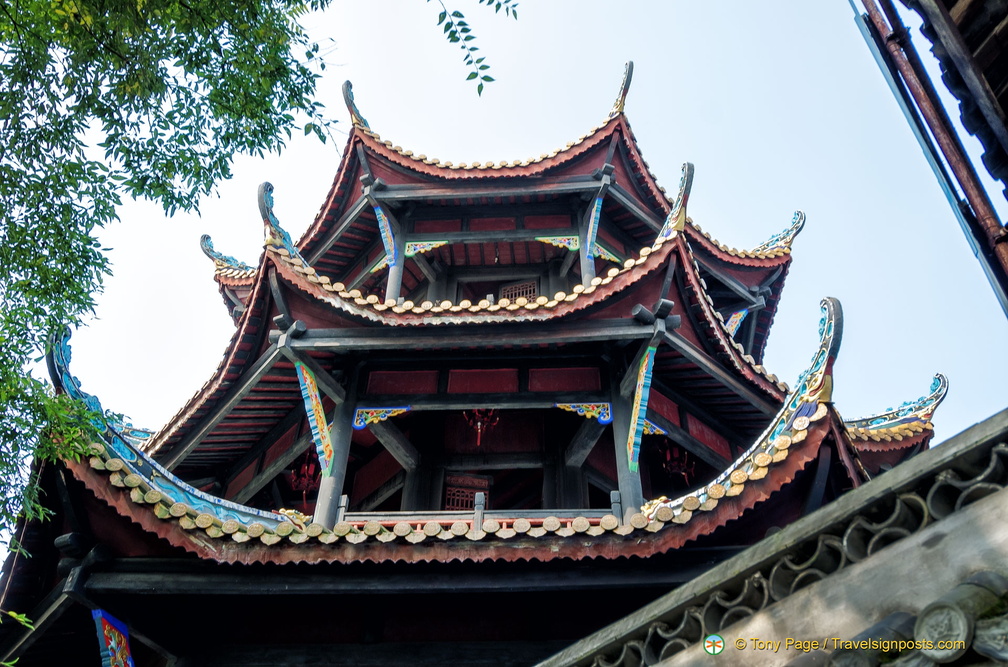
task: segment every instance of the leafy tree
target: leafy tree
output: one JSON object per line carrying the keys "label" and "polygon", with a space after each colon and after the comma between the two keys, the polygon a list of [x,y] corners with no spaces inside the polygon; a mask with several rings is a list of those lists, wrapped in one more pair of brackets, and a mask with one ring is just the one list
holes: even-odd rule
{"label": "leafy tree", "polygon": [[[316,82],[324,63],[319,50],[297,22],[306,12],[324,9],[327,0],[95,0],[13,0],[0,5],[0,331],[0,528],[11,528],[20,510],[28,458],[35,452],[43,459],[80,454],[94,435],[86,410],[54,395],[46,384],[28,375],[26,368],[58,327],[78,324],[92,309],[110,265],[95,237],[96,229],[117,220],[116,208],[125,196],[161,202],[167,214],[193,210],[221,179],[228,179],[235,154],[261,155],[281,149],[296,126],[325,140],[330,123],[315,98]],[[479,93],[490,79],[484,59],[476,56],[472,32],[462,14],[439,1],[446,39],[461,46]],[[515,18],[517,3],[510,0],[477,0]],[[24,511],[33,517],[42,511],[30,484]]]}

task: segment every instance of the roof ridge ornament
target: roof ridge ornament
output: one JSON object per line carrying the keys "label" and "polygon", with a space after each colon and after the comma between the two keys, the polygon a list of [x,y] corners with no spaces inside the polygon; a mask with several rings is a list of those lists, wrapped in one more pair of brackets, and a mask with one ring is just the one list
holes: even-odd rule
{"label": "roof ridge ornament", "polygon": [[844,425],[848,428],[864,429],[870,431],[888,428],[911,422],[929,422],[934,412],[945,397],[948,389],[948,379],[941,373],[935,373],[928,393],[914,400],[906,401],[895,407],[888,408],[883,412],[857,419],[845,420]]}
{"label": "roof ridge ornament", "polygon": [[633,61],[631,60],[626,63],[619,93],[610,112],[609,117],[611,119],[624,113],[625,103],[632,79],[633,71]]}
{"label": "roof ridge ornament", "polygon": [[704,487],[673,500],[663,496],[647,502],[640,510],[650,519],[687,523],[694,512],[714,510],[720,498],[738,496],[749,481],[757,481],[768,475],[768,467],[787,458],[791,447],[804,441],[811,424],[828,417],[833,383],[832,371],[842,337],[842,312],[839,300],[827,296],[821,302],[822,315],[819,326],[820,344],[809,366],[801,376],[781,409],[767,428],[744,453],[734,460],[730,466]]}
{"label": "roof ridge ornament", "polygon": [[791,224],[788,228],[772,236],[766,241],[752,249],[750,252],[755,253],[764,253],[776,250],[790,250],[794,240],[803,229],[806,219],[804,212],[800,210],[796,210],[793,216]]}
{"label": "roof ridge ornament", "polygon": [[694,165],[686,161],[682,166],[682,171],[677,198],[663,225],[655,242],[666,240],[684,229],[687,218],[687,205],[692,185],[694,172]]}
{"label": "roof ridge ornament", "polygon": [[216,269],[234,269],[244,271],[252,270],[254,267],[231,256],[225,255],[214,248],[211,237],[207,234],[203,234],[200,239],[200,245],[204,254],[213,261]]}
{"label": "roof ridge ornament", "polygon": [[345,103],[350,114],[352,123],[355,126],[366,130],[370,130],[369,124],[359,111],[355,103],[351,81],[347,80],[342,84],[342,91]]}
{"label": "roof ridge ornament", "polygon": [[265,245],[284,250],[293,258],[297,258],[307,267],[308,263],[301,255],[294,244],[290,236],[281,226],[273,211],[273,196],[274,186],[268,182],[263,182],[258,188],[258,203],[265,229]]}

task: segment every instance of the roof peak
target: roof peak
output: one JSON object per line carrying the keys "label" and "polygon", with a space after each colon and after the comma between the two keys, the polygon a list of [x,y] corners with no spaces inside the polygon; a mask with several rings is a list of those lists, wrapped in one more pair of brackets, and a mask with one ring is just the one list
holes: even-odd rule
{"label": "roof peak", "polygon": [[344,101],[350,114],[352,123],[355,126],[370,130],[370,126],[366,120],[361,114],[355,103],[352,87],[352,82],[347,80],[343,83],[342,90]]}
{"label": "roof peak", "polygon": [[625,103],[632,79],[634,65],[632,60],[628,60],[626,64],[619,92],[616,100],[609,114],[610,119],[624,113]]}

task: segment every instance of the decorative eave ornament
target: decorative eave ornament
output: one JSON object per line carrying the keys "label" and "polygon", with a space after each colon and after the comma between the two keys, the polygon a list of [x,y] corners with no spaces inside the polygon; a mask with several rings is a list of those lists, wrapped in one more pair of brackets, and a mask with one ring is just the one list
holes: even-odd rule
{"label": "decorative eave ornament", "polygon": [[714,480],[700,489],[674,500],[663,497],[650,501],[641,508],[642,513],[650,519],[687,523],[694,512],[714,510],[721,498],[738,496],[747,482],[760,480],[768,474],[768,467],[787,458],[790,446],[803,442],[811,425],[827,416],[832,397],[832,370],[842,337],[842,312],[838,300],[828,297],[821,301],[822,315],[819,326],[820,345],[807,370],[801,375],[794,390],[789,396],[782,409],[755,443]]}
{"label": "decorative eave ornament", "polygon": [[290,256],[300,259],[306,268],[310,265],[300,254],[290,236],[281,226],[273,211],[274,202],[273,197],[274,186],[268,182],[263,182],[258,188],[258,203],[265,230],[265,245],[281,251],[285,251]]}
{"label": "decorative eave ornament", "polygon": [[609,117],[611,119],[624,113],[625,103],[632,79],[633,69],[633,61],[627,61],[620,89],[618,96],[610,112]]}
{"label": "decorative eave ornament", "polygon": [[664,241],[684,229],[687,218],[687,204],[692,185],[694,170],[694,164],[687,162],[682,165],[682,174],[679,185],[678,195],[672,208],[668,215],[656,241]]}
{"label": "decorative eave ornament", "polygon": [[343,83],[342,89],[344,100],[351,117],[352,125],[366,130],[370,130],[369,124],[359,111],[355,103],[352,88],[352,83],[348,80]]}
{"label": "decorative eave ornament", "polygon": [[930,427],[931,419],[939,404],[943,401],[948,389],[948,380],[943,374],[937,373],[934,377],[928,393],[914,400],[904,402],[898,406],[890,408],[883,412],[859,419],[847,420],[843,424],[853,438],[874,440],[885,434],[920,431]]}
{"label": "decorative eave ornament", "polygon": [[772,236],[766,241],[749,251],[754,254],[771,252],[775,250],[790,250],[793,242],[804,226],[806,218],[802,210],[795,211],[790,227]]}
{"label": "decorative eave ornament", "polygon": [[200,241],[201,249],[205,255],[213,261],[217,271],[228,270],[232,270],[245,272],[254,270],[254,267],[231,256],[226,255],[215,250],[210,236],[206,234],[202,234]]}

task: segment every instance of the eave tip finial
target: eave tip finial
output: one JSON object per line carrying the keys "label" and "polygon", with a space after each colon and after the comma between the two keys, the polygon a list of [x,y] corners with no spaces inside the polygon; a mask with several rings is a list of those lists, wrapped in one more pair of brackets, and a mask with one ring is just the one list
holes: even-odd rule
{"label": "eave tip finial", "polygon": [[754,248],[751,252],[758,253],[765,253],[775,251],[790,251],[790,250],[795,239],[804,227],[806,219],[805,213],[800,210],[795,210],[790,226],[781,232],[775,234],[765,242]]}
{"label": "eave tip finial", "polygon": [[665,240],[684,229],[687,219],[687,205],[693,181],[694,165],[689,162],[682,164],[682,174],[679,185],[678,194],[659,234],[656,241]]}
{"label": "eave tip finial", "polygon": [[351,81],[348,80],[343,83],[342,89],[344,100],[350,114],[353,125],[365,129],[370,130],[370,126],[364,117],[360,113],[355,103],[353,94]]}
{"label": "eave tip finial", "polygon": [[624,111],[626,98],[630,87],[633,73],[633,61],[627,61],[619,93],[610,113],[610,119],[615,117],[625,112]]}

